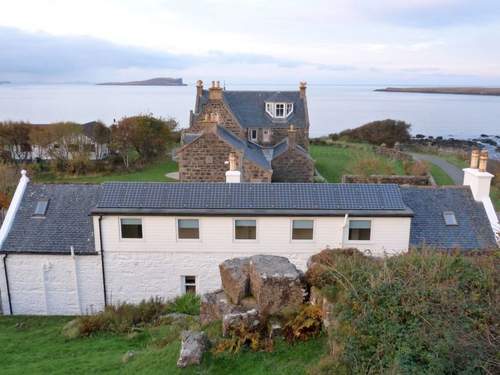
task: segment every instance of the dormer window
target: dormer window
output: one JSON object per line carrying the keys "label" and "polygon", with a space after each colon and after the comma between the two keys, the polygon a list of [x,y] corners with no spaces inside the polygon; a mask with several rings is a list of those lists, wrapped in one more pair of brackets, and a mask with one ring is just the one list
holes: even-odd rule
{"label": "dormer window", "polygon": [[289,116],[293,111],[293,103],[275,103],[270,102],[266,103],[266,111],[271,117],[276,118],[285,118]]}

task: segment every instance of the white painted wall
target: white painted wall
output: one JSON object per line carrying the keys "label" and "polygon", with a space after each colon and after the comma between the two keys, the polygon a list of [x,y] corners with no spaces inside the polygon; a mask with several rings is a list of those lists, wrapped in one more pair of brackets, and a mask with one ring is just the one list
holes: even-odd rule
{"label": "white painted wall", "polygon": [[[91,313],[101,310],[104,304],[100,260],[100,256],[82,256],[54,255],[10,254],[7,259],[7,265],[13,314],[46,315],[75,315]],[[4,271],[2,266],[0,273],[0,287],[2,299],[2,304],[4,315],[9,313]]]}

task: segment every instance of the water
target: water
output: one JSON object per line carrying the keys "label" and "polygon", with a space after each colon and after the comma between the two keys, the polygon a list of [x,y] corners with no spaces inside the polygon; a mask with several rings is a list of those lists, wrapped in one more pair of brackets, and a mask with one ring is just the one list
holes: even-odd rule
{"label": "water", "polygon": [[[500,135],[500,97],[457,95],[395,93],[373,92],[381,86],[355,85],[350,86],[330,85],[308,85],[308,102],[311,125],[310,136],[319,136],[355,127],[370,121],[388,118],[403,120],[412,124],[412,133],[438,136],[462,138],[476,137],[481,134]],[[108,124],[122,117],[141,113],[176,118],[182,126],[188,126],[189,110],[193,108],[195,91],[194,86],[180,87],[97,86],[93,85],[12,85],[0,85],[0,121],[9,120],[22,120],[34,123],[46,123],[60,121],[86,122],[98,119]],[[229,85],[227,89],[252,90],[290,90],[297,89],[298,85]]]}

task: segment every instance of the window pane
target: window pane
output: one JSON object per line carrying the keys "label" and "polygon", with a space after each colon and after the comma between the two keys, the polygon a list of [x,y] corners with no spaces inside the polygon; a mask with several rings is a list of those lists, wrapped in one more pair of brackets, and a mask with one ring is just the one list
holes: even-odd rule
{"label": "window pane", "polygon": [[312,240],[313,238],[313,227],[314,225],[312,220],[294,220],[293,222],[292,237],[293,240]]}
{"label": "window pane", "polygon": [[35,215],[43,216],[47,213],[46,212],[48,205],[48,201],[38,201],[35,210]]}
{"label": "window pane", "polygon": [[293,105],[291,103],[287,103],[286,108],[286,115],[288,116],[292,111]]}
{"label": "window pane", "polygon": [[143,234],[142,233],[142,223],[141,219],[121,219],[121,232],[122,238],[142,238]]}
{"label": "window pane", "polygon": [[276,104],[276,117],[283,117],[284,115],[284,104]]}
{"label": "window pane", "polygon": [[368,220],[351,220],[349,223],[349,240],[362,241],[366,241],[370,240],[371,236],[371,222]]}
{"label": "window pane", "polygon": [[195,294],[196,292],[196,276],[183,276],[183,283],[184,293],[191,293]]}
{"label": "window pane", "polygon": [[451,226],[458,225],[455,214],[451,211],[448,211],[443,213],[444,218],[446,225]]}
{"label": "window pane", "polygon": [[196,219],[179,219],[178,222],[178,238],[181,239],[199,239],[199,221]]}
{"label": "window pane", "polygon": [[254,220],[235,220],[235,239],[256,239],[256,221]]}

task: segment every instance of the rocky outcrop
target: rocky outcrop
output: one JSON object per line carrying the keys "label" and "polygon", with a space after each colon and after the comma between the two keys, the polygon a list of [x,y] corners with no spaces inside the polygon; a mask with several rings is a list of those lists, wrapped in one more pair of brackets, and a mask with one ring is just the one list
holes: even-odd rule
{"label": "rocky outcrop", "polygon": [[223,288],[225,292],[229,297],[232,303],[239,304],[243,299],[249,295],[250,281],[248,270],[250,263],[250,258],[234,258],[225,261],[219,265],[220,274]]}
{"label": "rocky outcrop", "polygon": [[190,331],[183,331],[181,334],[181,349],[179,358],[177,362],[177,366],[181,368],[186,367],[190,365],[200,364],[204,353],[208,347],[208,341],[206,333],[202,332]]}
{"label": "rocky outcrop", "polygon": [[239,326],[245,327],[246,329],[251,331],[255,329],[259,326],[260,322],[259,314],[256,309],[252,309],[245,312],[239,312],[224,314],[222,322],[222,333],[225,338],[229,333],[233,331]]}
{"label": "rocky outcrop", "polygon": [[241,312],[243,309],[231,303],[230,299],[223,290],[217,290],[217,291],[209,293],[204,294],[201,299],[200,314],[200,320],[201,324],[205,325],[210,323],[216,321],[222,320],[224,315],[229,314],[235,312]]}

